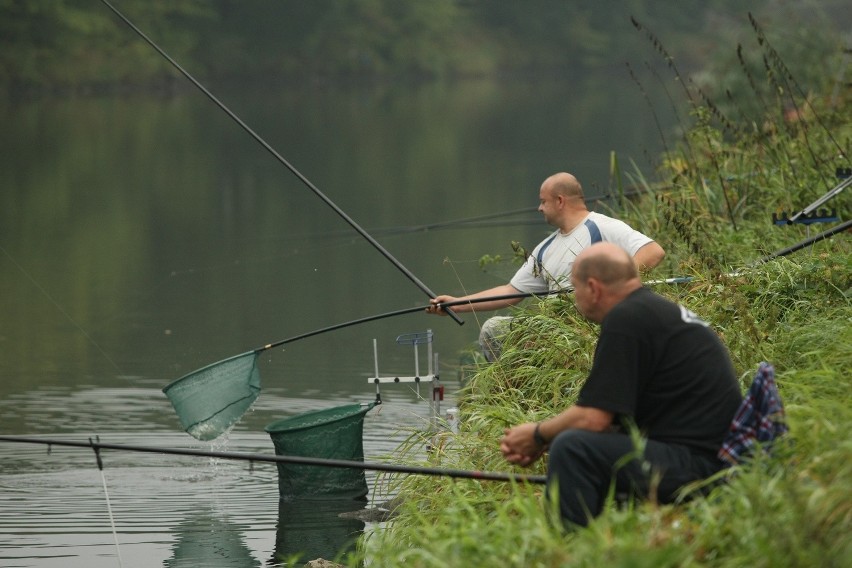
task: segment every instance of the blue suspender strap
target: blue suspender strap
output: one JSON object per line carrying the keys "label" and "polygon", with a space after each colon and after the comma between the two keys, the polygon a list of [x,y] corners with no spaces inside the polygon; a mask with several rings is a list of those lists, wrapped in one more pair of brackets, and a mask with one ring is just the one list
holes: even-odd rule
{"label": "blue suspender strap", "polygon": [[558,230],[543,244],[539,251],[537,255],[537,265],[539,269],[543,269],[543,255],[546,250],[554,240],[558,234]]}
{"label": "blue suspender strap", "polygon": [[591,240],[591,245],[602,241],[602,237],[600,231],[598,227],[591,219],[587,219],[584,224],[589,231]]}
{"label": "blue suspender strap", "polygon": [[[602,235],[596,223],[590,219],[587,219],[584,223],[590,234],[591,245],[602,241]],[[539,250],[536,259],[539,270],[543,268],[543,255],[547,249],[559,233],[557,231],[545,242]]]}

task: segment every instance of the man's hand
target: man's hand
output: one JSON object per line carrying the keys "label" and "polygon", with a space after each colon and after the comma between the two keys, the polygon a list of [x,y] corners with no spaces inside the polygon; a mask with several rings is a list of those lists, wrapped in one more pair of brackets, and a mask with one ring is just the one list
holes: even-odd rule
{"label": "man's hand", "polygon": [[534,439],[535,423],[526,423],[514,427],[505,429],[503,438],[501,439],[500,448],[505,459],[511,463],[526,467],[533,463],[542,456],[546,448],[538,444]]}
{"label": "man's hand", "polygon": [[[446,312],[440,304],[448,302],[456,301],[458,299],[452,296],[446,295],[440,295],[430,300],[430,306],[425,309],[426,313],[436,314],[446,316],[447,314]],[[455,308],[453,308],[457,311],[465,311]]]}

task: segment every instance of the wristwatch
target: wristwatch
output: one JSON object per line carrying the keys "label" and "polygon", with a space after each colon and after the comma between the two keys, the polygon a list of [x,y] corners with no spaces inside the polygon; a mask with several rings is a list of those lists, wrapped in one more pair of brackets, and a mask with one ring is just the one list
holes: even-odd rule
{"label": "wristwatch", "polygon": [[533,434],[534,441],[540,446],[543,447],[547,446],[547,442],[542,435],[540,431],[540,423],[536,423],[536,425]]}

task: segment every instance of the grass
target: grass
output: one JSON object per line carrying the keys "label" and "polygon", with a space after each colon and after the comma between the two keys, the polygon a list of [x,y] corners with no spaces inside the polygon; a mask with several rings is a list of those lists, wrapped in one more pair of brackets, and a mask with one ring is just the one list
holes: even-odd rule
{"label": "grass", "polygon": [[[410,476],[385,480],[406,499],[396,520],[368,535],[350,564],[411,567],[478,566],[721,566],[852,566],[852,257],[846,233],[784,257],[751,267],[751,262],[808,236],[803,225],[773,226],[769,215],[777,210],[798,211],[836,183],[833,167],[847,167],[852,118],[848,98],[830,107],[824,98],[811,96],[805,108],[820,120],[784,123],[772,113],[759,126],[721,121],[706,95],[687,144],[663,157],[655,184],[639,171],[630,175],[633,184],[646,188],[648,195],[628,203],[620,215],[656,238],[668,252],[667,259],[649,278],[673,274],[693,276],[689,284],[653,286],[656,291],[692,309],[715,328],[728,347],[745,391],[761,360],[772,361],[792,432],[771,454],[735,471],[703,497],[687,492],[683,501],[670,506],[647,502],[610,505],[588,528],[565,534],[540,486]],[[504,427],[549,416],[572,404],[588,372],[596,338],[596,326],[582,320],[568,297],[528,303],[519,310],[501,358],[492,365],[479,365],[460,395],[461,432],[440,434],[427,462],[449,468],[500,471],[513,470],[501,457],[498,446]],[[416,464],[429,437],[415,433],[398,453]],[[544,474],[547,466],[543,459],[521,473]],[[778,55],[772,51],[767,58],[767,75]],[[829,205],[842,211],[842,199]]]}
{"label": "grass", "polygon": [[[383,566],[446,566],[450,559],[463,559],[476,565],[525,566],[599,565],[636,566],[849,566],[852,519],[852,386],[847,372],[852,366],[852,306],[834,287],[797,285],[794,276],[804,266],[782,260],[742,279],[734,294],[730,283],[659,290],[705,313],[713,313],[712,321],[731,321],[726,335],[745,386],[762,358],[774,362],[792,433],[790,442],[737,474],[707,496],[676,505],[638,503],[623,509],[613,504],[589,529],[566,535],[550,521],[541,487],[470,481],[450,481],[412,476],[398,482],[407,500],[401,515],[386,532],[371,535],[371,562]],[[514,345],[498,363],[481,369],[464,392],[462,433],[443,435],[431,463],[458,469],[508,470],[496,448],[503,426],[543,418],[571,403],[588,369],[595,329],[576,320],[567,302],[542,303],[512,334]],[[745,313],[719,302],[719,287],[730,295],[756,298]],[[750,330],[736,326],[736,320],[755,322],[777,312],[770,324]],[[830,307],[816,309],[826,289],[836,292]],[[555,345],[536,345],[545,336],[556,336]],[[544,463],[539,461],[530,473],[544,473]],[[559,331],[553,331],[559,320],[565,322]],[[414,438],[409,448],[419,447]],[[815,304],[805,304],[810,295]]]}

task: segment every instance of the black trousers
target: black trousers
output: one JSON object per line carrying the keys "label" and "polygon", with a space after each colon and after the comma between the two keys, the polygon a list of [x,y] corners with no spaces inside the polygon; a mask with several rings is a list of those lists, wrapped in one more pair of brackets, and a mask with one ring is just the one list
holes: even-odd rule
{"label": "black trousers", "polygon": [[665,503],[674,501],[678,489],[689,483],[709,477],[720,470],[724,464],[714,456],[698,454],[684,446],[645,439],[644,454],[639,455],[629,435],[621,433],[599,433],[580,430],[566,430],[559,434],[550,445],[548,471],[548,493],[558,488],[560,510],[564,523],[584,526],[601,512],[607,493],[614,481],[616,493],[627,493],[644,498],[655,492],[656,502]]}

